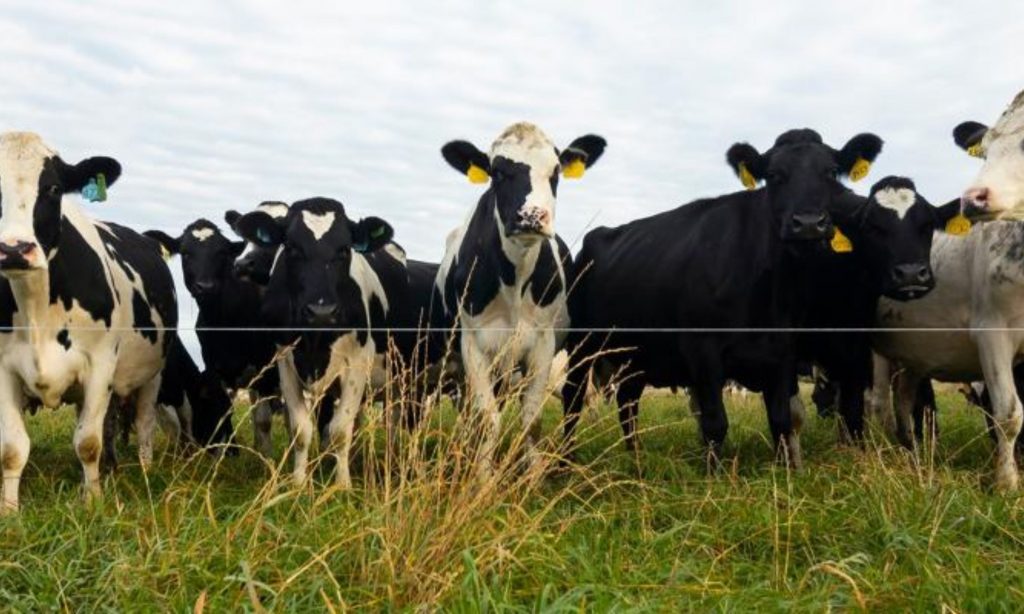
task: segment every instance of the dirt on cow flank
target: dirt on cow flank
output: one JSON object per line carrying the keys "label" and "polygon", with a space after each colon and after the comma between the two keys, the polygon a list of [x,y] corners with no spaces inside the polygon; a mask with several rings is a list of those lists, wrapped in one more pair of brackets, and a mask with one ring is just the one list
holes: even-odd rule
{"label": "dirt on cow flank", "polygon": [[[564,470],[550,457],[535,471],[523,471],[510,459],[496,481],[480,485],[473,478],[469,428],[449,406],[438,410],[419,433],[405,438],[396,458],[389,455],[376,409],[361,433],[354,491],[342,493],[328,487],[331,462],[323,462],[310,485],[294,490],[284,480],[290,463],[281,460],[286,443],[280,418],[274,419],[277,460],[265,462],[250,452],[218,460],[204,453],[181,457],[165,446],[148,474],[131,460],[135,449],[121,450],[122,468],[105,480],[106,498],[88,508],[79,501],[80,469],[71,447],[73,411],[42,412],[27,419],[34,446],[22,489],[22,513],[0,519],[0,600],[5,610],[340,611],[344,609],[388,610],[529,611],[730,609],[735,611],[857,609],[1016,610],[1024,597],[1024,501],[990,492],[988,478],[992,452],[980,414],[954,392],[940,392],[940,444],[910,455],[873,431],[865,448],[837,446],[834,421],[809,416],[804,438],[806,469],[797,475],[775,461],[758,397],[729,397],[730,441],[719,473],[708,477],[694,421],[684,397],[660,392],[645,397],[640,414],[641,448],[634,456],[621,448],[615,412],[607,406],[588,410],[582,420],[577,465]],[[544,433],[557,434],[561,407],[552,401],[544,413]],[[243,443],[251,444],[246,408],[236,409],[236,425]],[[505,424],[519,422],[511,409]]]}

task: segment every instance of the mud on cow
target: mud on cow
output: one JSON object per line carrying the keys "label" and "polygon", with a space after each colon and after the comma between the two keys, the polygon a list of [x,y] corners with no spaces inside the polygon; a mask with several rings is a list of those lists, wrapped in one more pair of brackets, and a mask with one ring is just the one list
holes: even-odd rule
{"label": "mud on cow", "polygon": [[[852,173],[861,174],[881,150],[881,140],[873,134],[856,135],[839,150],[829,147],[813,129],[788,130],[763,154],[745,142],[731,146],[725,158],[749,190],[697,201],[614,228],[601,227],[588,232],[574,264],[574,288],[568,299],[573,329],[567,344],[572,362],[563,396],[567,445],[571,443],[583,400],[582,386],[591,367],[623,374],[616,392],[625,438],[632,439],[639,398],[645,386],[688,386],[700,409],[700,426],[713,464],[726,435],[728,426],[721,390],[729,378],[764,395],[773,441],[786,444],[793,464],[800,461],[799,432],[803,406],[791,409],[790,398],[796,391],[796,336],[790,331],[806,322],[808,295],[814,290],[813,261],[826,251],[835,231],[829,210],[850,194],[838,179]],[[650,328],[705,329],[709,332],[649,333]],[[635,333],[589,334],[588,329],[634,329]],[[591,358],[601,353],[605,356],[594,366]],[[738,334],[734,329],[760,330]]]}
{"label": "mud on cow", "polygon": [[529,123],[517,123],[504,130],[485,154],[467,141],[451,141],[442,148],[442,155],[449,164],[475,182],[491,182],[464,224],[450,235],[436,280],[434,313],[445,315],[445,322],[458,322],[459,340],[457,344],[476,411],[482,419],[482,441],[478,466],[481,479],[491,475],[499,433],[499,408],[494,388],[519,367],[526,375],[521,409],[527,463],[535,461],[535,429],[546,392],[552,359],[560,345],[569,320],[566,308],[567,281],[564,266],[571,260],[567,246],[554,232],[555,207],[559,176],[578,177],[601,157],[606,144],[603,138],[593,135],[580,136],[561,152],[539,128]]}
{"label": "mud on cow", "polygon": [[[993,429],[996,435],[995,484],[999,489],[1014,490],[1019,485],[1018,469],[1012,452],[1022,425],[1022,404],[1014,384],[1013,367],[1024,355],[1024,314],[1019,307],[1024,301],[1024,93],[1020,92],[991,128],[976,122],[965,122],[954,128],[954,142],[971,153],[985,159],[979,174],[961,196],[963,213],[977,222],[966,237],[936,235],[930,259],[935,275],[935,288],[926,298],[908,304],[883,300],[879,305],[879,322],[888,329],[874,335],[875,349],[902,370],[895,384],[897,421],[904,441],[912,441],[911,422],[914,394],[922,377],[951,382],[969,382],[983,378],[991,401]],[[919,329],[942,328],[934,333]]]}
{"label": "mud on cow", "polygon": [[20,479],[29,455],[30,441],[20,412],[34,399],[51,408],[69,400],[81,406],[73,444],[83,467],[86,496],[100,495],[99,462],[103,447],[102,426],[112,396],[135,401],[140,460],[146,465],[151,461],[155,401],[160,385],[160,372],[177,323],[176,299],[170,273],[155,242],[121,226],[92,220],[73,195],[85,189],[97,194],[117,181],[122,169],[115,159],[95,156],[70,165],[33,133],[6,133],[0,136],[0,328],[0,456],[3,464],[3,510],[18,508]]}
{"label": "mud on cow", "polygon": [[408,284],[404,254],[391,240],[394,231],[386,221],[372,216],[351,222],[341,202],[327,198],[313,198],[293,203],[285,216],[276,218],[264,210],[247,213],[236,221],[235,228],[246,240],[270,250],[280,250],[271,270],[262,305],[264,324],[282,329],[277,335],[278,344],[294,348],[278,361],[281,391],[288,409],[294,444],[294,480],[305,481],[313,427],[304,392],[314,399],[338,400],[327,428],[328,446],[337,458],[335,482],[341,488],[351,487],[349,456],[355,424],[376,357],[388,350],[388,328],[406,322],[404,310],[408,304]]}

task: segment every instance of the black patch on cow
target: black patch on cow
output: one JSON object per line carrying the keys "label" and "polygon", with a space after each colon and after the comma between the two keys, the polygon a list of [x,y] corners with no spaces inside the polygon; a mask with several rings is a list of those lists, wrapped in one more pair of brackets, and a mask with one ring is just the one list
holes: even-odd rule
{"label": "black patch on cow", "polygon": [[151,316],[149,305],[141,294],[137,289],[132,292],[133,327],[145,338],[153,343],[157,343],[157,333],[155,329],[155,323]]}
{"label": "black patch on cow", "polygon": [[113,248],[113,244],[118,238],[111,232],[100,226],[96,226],[108,256],[119,266],[129,280],[134,282],[136,278],[134,273],[131,268],[125,262],[118,251]]}
{"label": "black patch on cow", "polygon": [[472,315],[478,315],[497,295],[500,285],[514,286],[516,276],[515,265],[507,257],[501,247],[501,239],[495,220],[495,208],[489,204],[495,199],[489,188],[481,197],[460,244],[457,256],[445,280],[445,303],[454,311],[461,302],[463,310]]}
{"label": "black patch on cow", "polygon": [[59,344],[64,347],[65,350],[70,350],[72,344],[69,336],[69,332],[65,327],[58,332],[56,338]]}
{"label": "black patch on cow", "polygon": [[114,295],[101,258],[86,241],[76,227],[64,216],[61,220],[60,241],[57,253],[50,262],[49,268],[50,282],[50,304],[60,302],[65,310],[70,310],[75,302],[96,321],[102,321],[109,329],[114,305]]}
{"label": "black patch on cow", "polygon": [[0,278],[0,332],[10,332],[13,328],[13,314],[17,309],[17,305],[9,282],[4,278]]}
{"label": "black patch on cow", "polygon": [[557,259],[549,241],[545,241],[541,246],[539,255],[532,273],[523,289],[524,294],[528,286],[534,303],[541,306],[550,305],[559,295],[563,290],[562,271],[571,258],[567,247],[559,236],[557,242],[559,252]]}
{"label": "black patch on cow", "polygon": [[57,245],[63,231],[61,208],[61,199],[64,193],[59,173],[61,163],[58,157],[50,157],[45,160],[38,179],[37,198],[33,208],[33,230],[37,240],[47,255]]}

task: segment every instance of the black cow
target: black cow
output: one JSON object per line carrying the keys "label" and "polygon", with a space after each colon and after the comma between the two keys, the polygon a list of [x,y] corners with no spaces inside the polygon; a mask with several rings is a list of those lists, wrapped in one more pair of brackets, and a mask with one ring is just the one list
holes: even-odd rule
{"label": "black cow", "polygon": [[[759,180],[767,181],[763,188],[693,202],[616,228],[597,228],[586,235],[574,266],[574,289],[568,300],[573,329],[569,342],[571,368],[562,394],[567,414],[566,439],[570,447],[581,406],[589,357],[603,350],[619,350],[601,358],[626,371],[616,393],[627,441],[632,437],[639,398],[644,386],[689,386],[700,408],[701,430],[713,461],[728,432],[721,389],[728,378],[764,395],[773,441],[787,444],[791,462],[800,463],[799,422],[803,415],[791,416],[790,398],[796,391],[796,336],[788,330],[802,325],[815,283],[813,261],[827,250],[834,231],[829,209],[848,194],[838,178],[860,171],[880,153],[882,141],[872,133],[855,136],[839,151],[827,146],[813,129],[787,130],[764,155],[746,143],[731,146],[726,160],[750,189]],[[586,333],[588,329],[620,328],[637,330],[607,335]],[[671,328],[674,332],[652,332],[652,328]]]}
{"label": "black cow", "polygon": [[[199,307],[196,323],[198,336],[206,369],[219,377],[224,387],[248,389],[254,405],[252,410],[255,446],[258,452],[269,458],[272,453],[270,432],[272,399],[278,393],[278,376],[272,364],[276,351],[273,335],[256,330],[263,324],[260,311],[261,293],[258,285],[240,278],[233,270],[234,260],[243,250],[246,243],[227,239],[215,224],[204,218],[188,225],[179,237],[172,237],[160,231],[147,231],[147,235],[157,240],[172,254],[180,254],[185,285]],[[218,443],[230,443],[234,440],[231,415],[217,416],[218,426],[212,441]]]}
{"label": "black cow", "polygon": [[30,443],[20,412],[34,399],[51,408],[70,400],[80,406],[73,444],[83,467],[86,497],[100,495],[99,464],[103,446],[102,427],[112,397],[133,400],[136,405],[140,463],[151,462],[156,399],[165,357],[178,320],[173,281],[156,244],[126,227],[92,220],[71,195],[83,191],[95,200],[104,200],[106,190],[120,177],[121,165],[110,157],[94,157],[69,165],[35,133],[13,132],[0,135],[0,343],[0,447],[3,459],[3,491],[0,512],[18,509],[20,476],[28,459]]}
{"label": "black cow", "polygon": [[810,295],[804,327],[815,329],[850,329],[846,331],[820,331],[799,335],[799,358],[813,362],[824,369],[828,380],[838,391],[837,407],[847,433],[857,440],[863,435],[864,396],[872,377],[870,328],[875,325],[878,300],[882,295],[897,301],[914,300],[928,294],[935,284],[929,261],[933,233],[946,227],[947,222],[959,213],[959,200],[935,208],[919,194],[911,180],[900,177],[887,177],[874,184],[867,199],[850,194],[836,203],[831,212],[847,241],[838,251],[825,252],[811,262],[815,286]]}
{"label": "black cow", "polygon": [[304,396],[304,389],[316,399],[340,399],[327,427],[328,443],[337,458],[335,478],[338,487],[350,488],[349,454],[355,423],[376,358],[387,350],[389,343],[387,329],[408,322],[408,281],[404,255],[391,241],[393,230],[385,221],[372,216],[356,222],[350,221],[341,202],[327,198],[313,198],[293,203],[284,218],[275,218],[263,211],[250,212],[237,220],[236,227],[241,236],[268,249],[281,249],[272,270],[262,305],[264,324],[281,329],[277,341],[282,345],[294,345],[294,349],[278,362],[282,394],[287,405],[294,439],[294,479],[301,484],[306,478],[312,423]]}
{"label": "black cow", "polygon": [[567,246],[554,232],[555,205],[559,176],[578,177],[600,158],[607,143],[596,135],[581,136],[560,152],[541,130],[530,123],[517,123],[504,130],[486,154],[467,141],[453,141],[442,147],[442,155],[449,164],[475,182],[491,181],[466,223],[448,237],[446,251],[437,275],[434,313],[437,327],[447,327],[458,321],[459,341],[453,346],[459,351],[476,410],[481,413],[483,425],[479,478],[491,476],[498,437],[499,408],[494,389],[517,367],[526,377],[521,407],[526,462],[535,462],[535,427],[545,397],[552,359],[563,341],[567,321],[565,264],[571,260]]}

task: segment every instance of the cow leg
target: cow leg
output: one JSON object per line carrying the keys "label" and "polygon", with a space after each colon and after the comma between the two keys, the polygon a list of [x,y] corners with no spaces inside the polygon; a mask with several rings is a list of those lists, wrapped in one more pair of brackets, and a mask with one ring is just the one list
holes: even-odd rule
{"label": "cow leg", "polygon": [[494,394],[490,361],[484,352],[478,348],[470,333],[464,333],[461,338],[461,350],[468,383],[474,402],[475,417],[479,420],[480,434],[480,446],[478,450],[477,469],[477,476],[480,481],[487,481],[493,476],[496,451],[499,437],[500,419],[498,404]]}
{"label": "cow leg", "polygon": [[722,390],[723,380],[696,383],[690,388],[700,410],[700,420],[701,434],[707,450],[709,471],[718,467],[721,452],[728,430],[728,421],[722,397]]}
{"label": "cow leg", "polygon": [[896,430],[892,400],[891,364],[889,360],[873,352],[872,357],[872,381],[867,408],[868,414],[873,414],[876,420],[886,433],[893,434]]}
{"label": "cow leg", "polygon": [[556,352],[554,335],[551,331],[540,334],[529,354],[525,371],[526,385],[520,405],[523,434],[523,453],[527,470],[534,468],[538,460],[537,445],[540,438],[540,417],[544,402],[550,394],[550,377],[553,359]]}
{"label": "cow leg", "polygon": [[913,407],[914,433],[917,441],[924,441],[927,434],[928,441],[933,441],[937,438],[936,403],[933,385],[929,378],[923,378],[918,385],[915,395]]}
{"label": "cow leg", "polygon": [[766,385],[763,394],[773,443],[780,459],[788,458],[792,461],[791,451],[788,446],[794,436],[793,427],[793,419],[790,401],[794,387],[790,381],[792,371],[786,369]]}
{"label": "cow leg", "polygon": [[908,449],[915,449],[915,439],[913,435],[913,407],[918,386],[921,379],[918,375],[903,368],[893,377],[895,400],[894,405],[896,416],[896,433],[898,441]]}
{"label": "cow leg", "polygon": [[858,377],[854,377],[844,374],[839,380],[839,405],[841,420],[840,439],[847,437],[854,442],[859,442],[863,440],[865,394],[868,383]]}
{"label": "cow leg", "polygon": [[270,400],[265,398],[259,399],[252,398],[258,393],[250,390],[250,402],[252,405],[253,440],[257,453],[268,459],[272,457],[273,451],[271,434],[272,424],[272,406]]}
{"label": "cow leg", "polygon": [[616,400],[618,407],[618,417],[623,434],[625,449],[633,453],[636,449],[636,425],[640,399],[645,386],[644,382],[637,376],[633,376],[622,381],[616,392]]}
{"label": "cow leg", "polygon": [[15,378],[7,371],[0,371],[0,462],[2,462],[2,504],[0,504],[0,514],[18,511],[19,505],[19,489],[21,476],[28,459],[30,448],[30,440],[24,425],[21,409],[24,399],[20,382],[15,382]]}
{"label": "cow leg", "polygon": [[[93,370],[85,387],[84,397],[73,438],[73,444],[83,469],[84,485],[84,494],[87,501],[102,495],[100,480],[99,461],[102,455],[103,441],[103,424],[112,396],[111,385],[112,371],[118,358],[112,353],[99,356],[92,364]],[[142,436],[140,432],[140,462],[142,462]]]}
{"label": "cow leg", "polygon": [[1013,491],[1017,489],[1019,477],[1014,454],[1014,448],[1017,437],[1021,429],[1023,412],[1020,398],[1017,395],[1013,376],[1012,361],[1016,350],[1007,333],[982,331],[977,334],[979,352],[987,390],[991,400],[996,439],[996,455],[995,486],[1000,491]]}
{"label": "cow leg", "polygon": [[791,432],[787,440],[787,444],[791,465],[796,470],[802,469],[802,451],[800,435],[806,419],[806,409],[799,394],[795,394],[790,397],[789,402],[792,427]]}
{"label": "cow leg", "polygon": [[138,453],[140,464],[145,470],[151,465],[153,458],[153,445],[154,433],[157,422],[156,400],[159,392],[162,377],[159,373],[137,391],[135,402],[135,425],[138,444]]}
{"label": "cow leg", "polygon": [[367,344],[358,350],[358,354],[349,360],[341,376],[341,395],[327,428],[329,447],[336,459],[335,476],[335,486],[346,491],[352,487],[350,467],[350,457],[353,438],[366,387],[373,364],[374,354],[374,342],[370,339]]}
{"label": "cow leg", "polygon": [[301,386],[301,381],[296,369],[293,355],[289,352],[279,360],[278,364],[281,392],[288,411],[290,433],[293,443],[293,466],[292,479],[298,486],[305,482],[307,474],[309,448],[312,440],[313,425]]}

